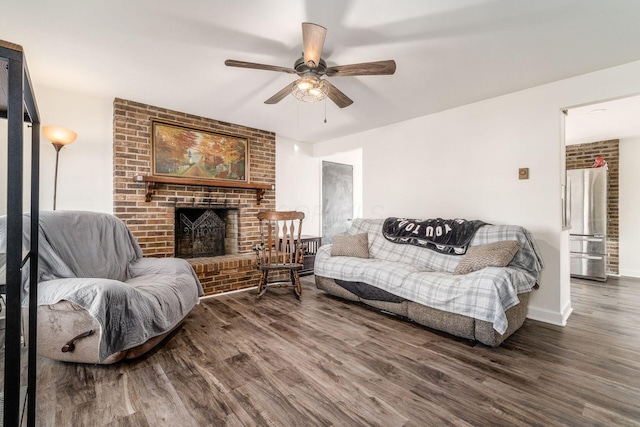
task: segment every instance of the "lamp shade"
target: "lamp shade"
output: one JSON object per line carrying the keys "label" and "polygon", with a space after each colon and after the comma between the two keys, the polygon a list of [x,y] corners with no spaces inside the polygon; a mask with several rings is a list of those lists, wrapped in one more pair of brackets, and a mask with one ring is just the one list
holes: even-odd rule
{"label": "lamp shade", "polygon": [[66,145],[70,144],[75,141],[77,137],[77,133],[65,128],[57,126],[43,126],[42,129],[44,135],[47,140],[54,144]]}

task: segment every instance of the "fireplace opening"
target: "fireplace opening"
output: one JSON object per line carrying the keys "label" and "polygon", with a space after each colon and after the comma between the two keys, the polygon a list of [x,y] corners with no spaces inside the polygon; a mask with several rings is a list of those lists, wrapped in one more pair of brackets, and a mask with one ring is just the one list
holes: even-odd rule
{"label": "fireplace opening", "polygon": [[182,258],[212,257],[238,253],[238,209],[210,207],[203,208],[191,207],[175,208],[175,256]]}

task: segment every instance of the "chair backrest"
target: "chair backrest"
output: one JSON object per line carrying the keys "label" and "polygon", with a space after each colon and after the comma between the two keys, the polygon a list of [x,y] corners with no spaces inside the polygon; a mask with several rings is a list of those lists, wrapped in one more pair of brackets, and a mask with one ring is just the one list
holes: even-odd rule
{"label": "chair backrest", "polygon": [[260,221],[261,253],[260,257],[262,265],[275,265],[293,263],[298,263],[302,261],[302,253],[300,243],[302,226],[302,222],[305,216],[303,212],[291,211],[267,211],[257,213]]}
{"label": "chair backrest", "polygon": [[99,278],[126,281],[129,277],[129,264],[142,257],[143,253],[136,240],[123,221],[111,214],[83,211],[41,211],[39,218],[39,281],[63,278]]}

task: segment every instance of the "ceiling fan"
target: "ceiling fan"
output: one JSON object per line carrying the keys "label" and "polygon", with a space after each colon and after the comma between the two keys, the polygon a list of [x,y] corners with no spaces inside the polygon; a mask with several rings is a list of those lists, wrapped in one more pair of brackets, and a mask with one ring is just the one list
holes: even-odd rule
{"label": "ceiling fan", "polygon": [[326,35],[327,29],[319,25],[311,23],[302,23],[303,49],[303,56],[296,60],[293,68],[269,65],[233,60],[225,60],[225,66],[275,71],[298,75],[299,79],[289,84],[270,98],[265,101],[266,104],[277,104],[289,94],[293,94],[297,99],[307,102],[316,102],[328,97],[341,109],[350,105],[354,102],[326,79],[322,79],[323,76],[330,77],[376,75],[391,75],[395,73],[396,65],[394,60],[379,61],[348,65],[327,67],[325,60],[321,58],[322,51]]}

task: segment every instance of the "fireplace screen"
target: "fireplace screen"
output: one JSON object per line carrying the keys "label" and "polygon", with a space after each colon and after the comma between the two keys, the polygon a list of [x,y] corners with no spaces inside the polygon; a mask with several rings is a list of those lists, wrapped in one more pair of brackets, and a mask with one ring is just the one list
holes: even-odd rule
{"label": "fireplace screen", "polygon": [[176,209],[176,231],[175,235],[176,247],[176,257],[186,258],[209,257],[217,256],[225,254],[225,221],[219,217],[213,209],[187,209]]}

